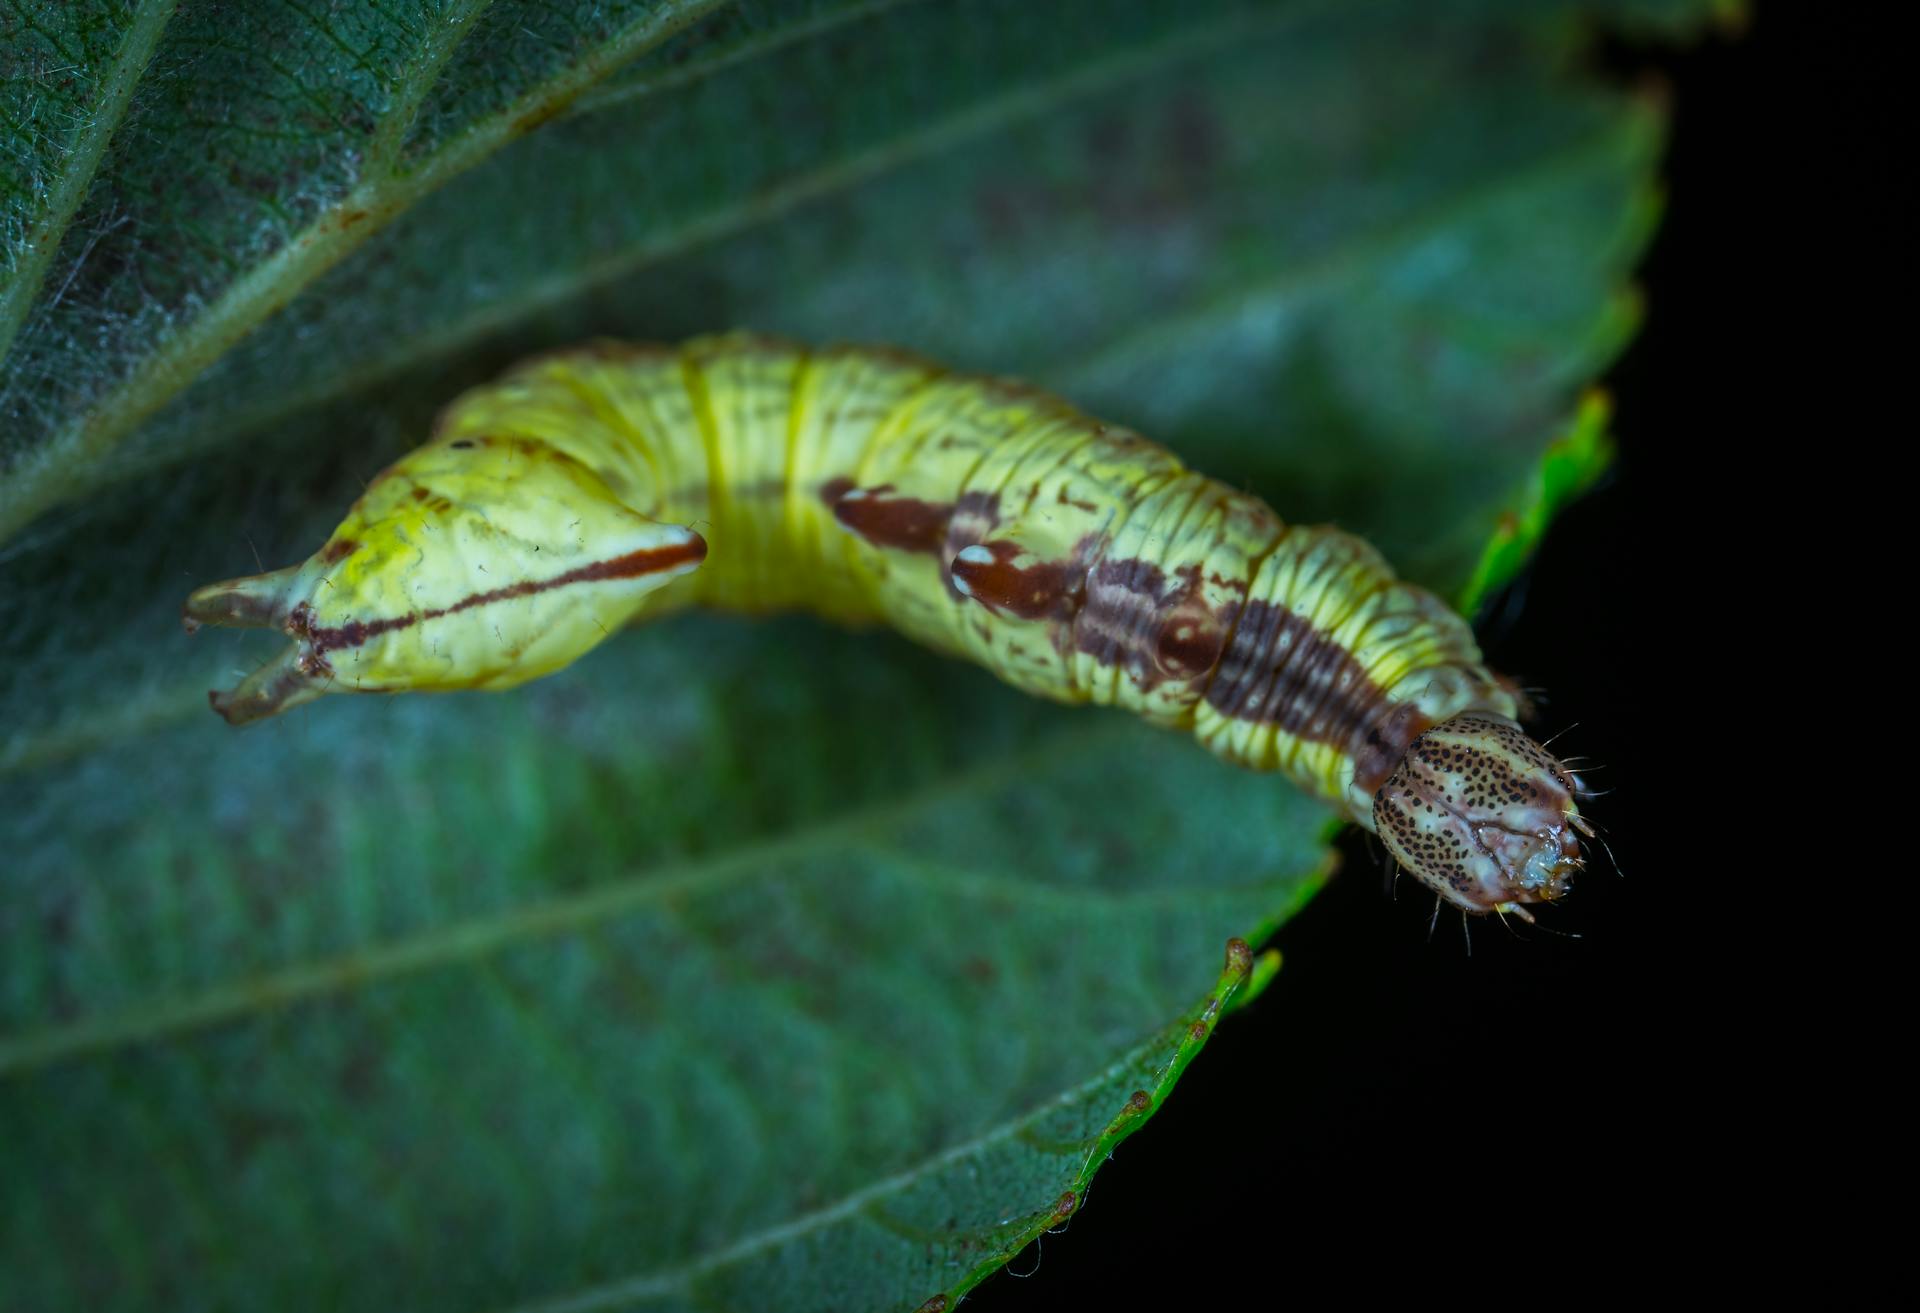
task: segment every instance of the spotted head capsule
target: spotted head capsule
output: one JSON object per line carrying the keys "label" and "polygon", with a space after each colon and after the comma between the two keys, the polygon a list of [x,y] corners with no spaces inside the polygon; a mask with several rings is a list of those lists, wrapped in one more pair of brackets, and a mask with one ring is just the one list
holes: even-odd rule
{"label": "spotted head capsule", "polygon": [[1442,722],[1415,739],[1398,769],[1375,794],[1372,813],[1376,831],[1398,864],[1450,902],[1472,913],[1513,912],[1530,919],[1524,904],[1550,902],[1568,893],[1573,875],[1584,866],[1580,836],[1593,836],[1575,801],[1576,782],[1570,771],[1508,718],[1487,712],[1469,712]]}

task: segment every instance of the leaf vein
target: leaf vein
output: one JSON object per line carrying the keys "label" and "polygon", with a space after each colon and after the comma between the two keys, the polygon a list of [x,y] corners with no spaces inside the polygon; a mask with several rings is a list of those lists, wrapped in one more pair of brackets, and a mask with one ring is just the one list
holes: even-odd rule
{"label": "leaf vein", "polygon": [[49,264],[59,245],[57,236],[66,229],[90,187],[110,139],[124,117],[135,88],[176,5],[176,0],[143,0],[106,77],[91,124],[66,159],[58,180],[49,192],[43,213],[18,247],[25,253],[11,280],[0,290],[0,360],[6,359],[33,300],[43,284]]}
{"label": "leaf vein", "polygon": [[[289,235],[277,251],[234,281],[189,325],[148,356],[113,389],[18,463],[0,494],[0,538],[6,537],[68,494],[80,477],[74,472],[96,463],[235,343],[414,202],[533,127],[539,107],[567,101],[591,84],[726,0],[687,0],[649,13],[599,51],[547,79],[455,139],[418,171],[365,180],[324,208],[306,229]],[[365,222],[344,222],[351,213]]]}
{"label": "leaf vein", "polygon": [[910,1188],[923,1179],[1016,1136],[1054,1112],[1071,1107],[1115,1080],[1120,1074],[1142,1064],[1163,1047],[1164,1035],[1156,1031],[1093,1075],[1025,1112],[973,1137],[936,1152],[900,1172],[852,1192],[832,1204],[751,1233],[727,1245],[710,1250],[675,1268],[607,1284],[573,1294],[516,1306],[512,1313],[595,1313],[640,1299],[690,1293],[696,1280],[732,1264],[857,1215],[872,1218],[869,1208]]}
{"label": "leaf vein", "polygon": [[406,939],[276,972],[185,998],[0,1041],[0,1077],[230,1022],[268,1010],[497,953],[509,945],[571,933],[678,893],[714,887],[750,875],[770,862],[808,857],[966,794],[984,792],[1089,749],[1089,745],[1134,728],[1120,718],[1100,718],[1100,723],[1054,732],[1032,747],[957,776],[944,776],[906,794],[834,818],[812,822],[795,833],[753,841],[731,851],[674,864],[588,892],[499,915],[438,928]]}

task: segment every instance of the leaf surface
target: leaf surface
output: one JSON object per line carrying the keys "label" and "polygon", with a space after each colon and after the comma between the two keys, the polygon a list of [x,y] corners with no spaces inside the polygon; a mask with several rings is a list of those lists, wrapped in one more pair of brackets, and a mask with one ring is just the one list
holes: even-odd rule
{"label": "leaf surface", "polygon": [[1251,968],[1229,938],[1260,942],[1323,878],[1328,814],[1289,790],[1116,715],[1043,706],[890,636],[703,615],[623,636],[571,671],[510,696],[334,700],[244,734],[205,714],[204,691],[265,654],[259,641],[178,632],[177,605],[195,583],[306,555],[377,468],[419,441],[436,407],[523,353],[595,334],[667,339],[731,326],[904,345],[969,368],[1019,373],[1151,435],[1300,520],[1339,519],[1436,589],[1484,598],[1604,457],[1597,413],[1575,403],[1635,323],[1624,277],[1651,227],[1659,109],[1578,73],[1578,35],[1595,14],[1675,25],[1698,6],[1366,3],[848,0],[747,4],[401,4],[372,6],[84,4],[0,12],[16,77],[6,91],[5,433],[0,442],[0,831],[0,1126],[14,1128],[0,1173],[0,1267],[27,1307],[894,1308],[958,1294],[1078,1207],[1093,1169],[1162,1099]]}

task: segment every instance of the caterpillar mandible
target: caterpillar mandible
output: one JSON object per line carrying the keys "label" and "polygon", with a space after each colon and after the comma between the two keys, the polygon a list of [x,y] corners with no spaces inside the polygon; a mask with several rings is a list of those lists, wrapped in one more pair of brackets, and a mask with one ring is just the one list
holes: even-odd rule
{"label": "caterpillar mandible", "polygon": [[804,608],[847,623],[884,622],[937,649],[974,659],[1020,689],[1062,702],[1119,706],[1192,734],[1226,762],[1283,773],[1379,836],[1400,866],[1467,912],[1515,912],[1562,895],[1583,862],[1573,776],[1517,726],[1514,695],[1484,666],[1468,625],[1432,594],[1399,580],[1373,548],[1336,528],[1287,525],[1264,502],[1186,469],[1165,449],[1021,383],[957,374],[904,352],[847,346],[815,350],[760,336],[733,333],[672,348],[601,343],[535,358],[449,404],[428,443],[377,476],[321,549],[301,565],[202,587],[186,600],[185,623],[283,629],[294,646],[210,704],[233,725],[269,717],[327,692],[506,688],[565,667],[623,625],[698,603],[747,611]]}

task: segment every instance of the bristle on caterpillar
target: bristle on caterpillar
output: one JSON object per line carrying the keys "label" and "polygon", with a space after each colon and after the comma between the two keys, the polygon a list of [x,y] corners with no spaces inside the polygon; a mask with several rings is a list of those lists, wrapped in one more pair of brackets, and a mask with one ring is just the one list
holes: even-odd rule
{"label": "bristle on caterpillar", "polygon": [[540,357],[452,402],[429,442],[377,476],[322,548],[301,565],[197,589],[184,608],[188,626],[278,627],[294,641],[286,653],[211,702],[233,724],[261,720],[326,693],[506,688],[566,666],[621,626],[695,603],[756,611],[805,608],[839,620],[888,622],[928,645],[978,661],[1020,689],[1057,700],[1123,707],[1195,736],[1229,763],[1282,772],[1381,836],[1396,860],[1445,899],[1472,912],[1512,911],[1561,896],[1581,863],[1580,820],[1568,771],[1520,730],[1511,687],[1484,667],[1468,626],[1434,596],[1397,579],[1372,547],[1334,528],[1289,526],[1262,502],[1186,469],[1166,450],[1022,384],[954,374],[901,352],[844,347],[816,351],[744,334],[664,348],[601,344]]}

